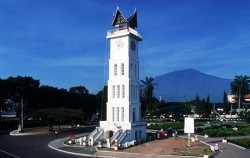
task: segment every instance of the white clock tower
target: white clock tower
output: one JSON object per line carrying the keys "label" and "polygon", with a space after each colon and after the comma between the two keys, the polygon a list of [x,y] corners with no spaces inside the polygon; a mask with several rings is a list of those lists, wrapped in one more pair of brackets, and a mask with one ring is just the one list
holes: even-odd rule
{"label": "white clock tower", "polygon": [[146,141],[146,122],[141,120],[140,94],[139,83],[140,85],[139,76],[139,58],[138,60],[139,47],[138,46],[140,41],[142,41],[142,37],[135,29],[137,26],[137,11],[135,10],[131,17],[127,19],[124,17],[118,7],[113,18],[112,26],[114,26],[114,30],[107,32],[107,37],[110,41],[110,49],[109,70],[108,91],[107,114],[107,121],[100,121],[100,127],[99,131],[103,131],[103,139],[109,139],[111,144],[116,140],[121,145],[132,141],[137,142]]}

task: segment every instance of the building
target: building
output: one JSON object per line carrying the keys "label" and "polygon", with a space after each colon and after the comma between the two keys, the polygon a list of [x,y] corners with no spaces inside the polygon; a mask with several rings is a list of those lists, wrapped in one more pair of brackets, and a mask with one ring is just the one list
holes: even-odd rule
{"label": "building", "polygon": [[[249,110],[250,102],[250,94],[245,95],[243,96],[243,100],[241,102],[243,106],[243,108],[249,111],[248,108]],[[228,95],[228,100],[231,105],[234,104],[236,104],[238,100],[238,96],[234,95]]]}
{"label": "building", "polygon": [[117,6],[116,12],[114,15],[112,23],[114,30],[108,31],[106,38],[110,40],[110,49],[109,70],[108,91],[107,114],[107,121],[100,121],[100,127],[97,127],[96,130],[91,133],[88,138],[90,145],[94,145],[96,141],[101,140],[99,139],[107,140],[107,146],[111,148],[113,143],[118,144],[121,146],[126,146],[131,143],[136,143],[141,142],[146,140],[146,122],[141,120],[140,94],[139,85],[140,84],[139,77],[139,60],[138,56],[139,50],[139,42],[142,41],[142,36],[136,31],[137,25],[137,11],[135,10],[131,16],[127,20],[123,15]]}

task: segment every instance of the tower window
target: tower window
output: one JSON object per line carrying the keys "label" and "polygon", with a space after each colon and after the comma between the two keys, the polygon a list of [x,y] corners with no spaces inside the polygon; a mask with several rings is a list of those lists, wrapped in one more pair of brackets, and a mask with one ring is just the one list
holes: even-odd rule
{"label": "tower window", "polygon": [[120,98],[120,85],[117,85],[117,98]]}
{"label": "tower window", "polygon": [[124,107],[121,107],[121,112],[122,118],[121,116],[121,121],[124,122]]}
{"label": "tower window", "polygon": [[115,98],[115,85],[113,85],[112,88],[112,98]]}
{"label": "tower window", "polygon": [[117,64],[114,64],[114,76],[117,76]]}
{"label": "tower window", "polygon": [[112,121],[116,120],[115,119],[115,107],[112,107]]}
{"label": "tower window", "polygon": [[119,107],[115,108],[117,109],[117,119],[115,120],[119,121]]}
{"label": "tower window", "polygon": [[122,63],[121,66],[121,75],[124,75],[124,63]]}
{"label": "tower window", "polygon": [[122,85],[122,98],[125,98],[125,85]]}

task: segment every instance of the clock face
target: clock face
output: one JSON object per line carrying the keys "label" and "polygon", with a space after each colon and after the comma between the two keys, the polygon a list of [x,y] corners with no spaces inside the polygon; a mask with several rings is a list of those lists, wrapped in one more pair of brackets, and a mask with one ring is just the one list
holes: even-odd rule
{"label": "clock face", "polygon": [[115,43],[118,48],[122,48],[124,44],[123,43],[122,41],[116,41],[116,43]]}
{"label": "clock face", "polygon": [[136,50],[136,45],[135,41],[132,40],[130,44],[131,49],[134,51]]}

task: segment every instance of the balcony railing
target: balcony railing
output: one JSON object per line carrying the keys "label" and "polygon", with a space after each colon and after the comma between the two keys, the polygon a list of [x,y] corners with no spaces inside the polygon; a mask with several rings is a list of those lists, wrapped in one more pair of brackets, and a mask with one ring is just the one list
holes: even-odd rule
{"label": "balcony railing", "polygon": [[135,35],[136,36],[140,37],[142,40],[142,37],[140,33],[139,33],[135,30],[130,27],[117,27],[117,28],[113,30],[110,30],[107,32],[107,36],[115,35],[124,34],[128,32]]}

